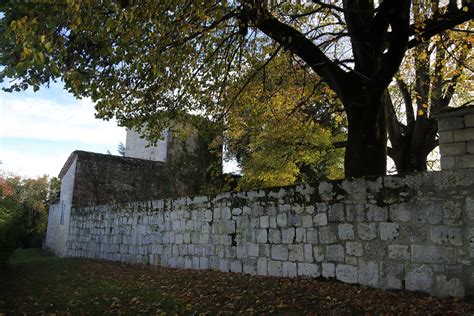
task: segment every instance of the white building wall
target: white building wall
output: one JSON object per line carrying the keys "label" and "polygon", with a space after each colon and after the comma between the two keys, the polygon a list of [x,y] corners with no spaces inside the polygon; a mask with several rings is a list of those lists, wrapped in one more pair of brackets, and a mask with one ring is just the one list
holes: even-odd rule
{"label": "white building wall", "polygon": [[155,161],[160,161],[165,162],[167,159],[168,130],[165,130],[162,135],[163,135],[164,139],[157,142],[156,146],[151,146],[147,147],[150,143],[145,139],[141,138],[139,134],[135,131],[127,129],[125,155],[127,157],[137,158]]}
{"label": "white building wall", "polygon": [[63,256],[65,255],[65,250],[66,242],[69,231],[70,214],[71,210],[75,176],[77,160],[76,157],[68,170],[61,179],[61,190],[59,203],[50,205],[50,210],[48,220],[48,224],[46,240],[46,248],[51,251],[53,251],[56,255]]}

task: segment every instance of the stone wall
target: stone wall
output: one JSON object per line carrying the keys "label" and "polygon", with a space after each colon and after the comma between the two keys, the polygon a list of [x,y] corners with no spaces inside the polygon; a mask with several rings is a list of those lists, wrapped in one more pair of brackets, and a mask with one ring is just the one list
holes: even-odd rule
{"label": "stone wall", "polygon": [[423,173],[401,177],[395,176],[319,183],[313,187],[303,185],[237,193],[223,193],[213,197],[201,197],[160,200],[122,205],[110,205],[72,210],[67,255],[182,268],[207,269],[262,275],[289,277],[301,276],[335,278],[341,281],[388,289],[403,289],[426,292],[438,296],[461,296],[474,293],[472,261],[474,249],[470,242],[474,239],[474,168],[461,171],[447,171]]}
{"label": "stone wall", "polygon": [[447,110],[435,115],[438,120],[439,138],[441,158],[441,165],[442,169],[451,169],[474,168],[474,105]]}
{"label": "stone wall", "polygon": [[48,223],[45,244],[45,248],[49,251],[61,256],[65,254],[65,246],[69,234],[70,212],[73,198],[76,174],[77,158],[75,157],[71,162],[70,167],[62,175],[60,193],[60,199],[58,203],[50,205],[48,216]]}

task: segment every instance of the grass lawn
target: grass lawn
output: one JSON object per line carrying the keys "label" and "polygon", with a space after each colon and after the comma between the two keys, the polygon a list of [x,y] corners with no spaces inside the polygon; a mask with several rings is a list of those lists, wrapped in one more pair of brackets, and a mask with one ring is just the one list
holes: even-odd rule
{"label": "grass lawn", "polygon": [[67,314],[206,314],[281,314],[288,315],[311,314],[374,314],[378,313],[417,314],[474,314],[474,304],[455,299],[436,299],[425,295],[403,292],[385,291],[344,284],[339,282],[310,279],[294,279],[263,277],[208,271],[178,270],[152,266],[142,266],[96,260],[74,258],[60,258],[41,255],[37,249],[18,250],[6,270],[0,272],[0,314],[46,313]]}

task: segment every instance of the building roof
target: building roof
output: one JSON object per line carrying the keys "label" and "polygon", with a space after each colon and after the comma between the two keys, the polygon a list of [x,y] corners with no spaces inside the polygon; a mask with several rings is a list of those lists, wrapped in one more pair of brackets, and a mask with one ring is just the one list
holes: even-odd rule
{"label": "building roof", "polygon": [[89,159],[94,158],[92,159],[107,161],[111,163],[124,162],[135,164],[143,163],[144,164],[150,164],[150,163],[154,164],[163,165],[163,162],[159,161],[154,161],[137,158],[134,158],[114,155],[97,153],[78,150],[72,152],[66,161],[61,170],[58,176],[60,179],[64,176],[74,161],[77,156],[80,159],[85,158]]}

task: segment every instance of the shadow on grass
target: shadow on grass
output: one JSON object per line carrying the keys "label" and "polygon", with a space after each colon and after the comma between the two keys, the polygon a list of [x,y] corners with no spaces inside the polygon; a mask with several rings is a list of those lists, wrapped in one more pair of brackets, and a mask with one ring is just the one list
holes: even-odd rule
{"label": "shadow on grass", "polygon": [[108,263],[99,262],[95,263],[90,260],[75,258],[62,258],[43,254],[40,249],[22,249],[15,252],[5,270],[0,272],[0,314],[4,313],[8,314],[55,313],[62,314],[66,313],[79,314],[87,313],[98,314],[115,314],[119,311],[126,314],[149,313],[158,314],[162,312],[171,313],[180,313],[183,307],[170,298],[161,295],[159,291],[153,291],[149,288],[132,286],[118,275],[111,275],[107,268]]}

